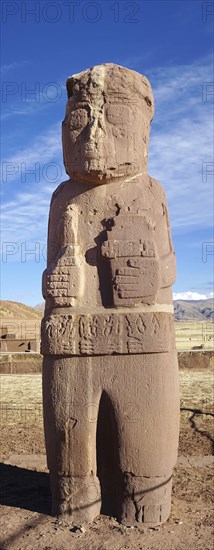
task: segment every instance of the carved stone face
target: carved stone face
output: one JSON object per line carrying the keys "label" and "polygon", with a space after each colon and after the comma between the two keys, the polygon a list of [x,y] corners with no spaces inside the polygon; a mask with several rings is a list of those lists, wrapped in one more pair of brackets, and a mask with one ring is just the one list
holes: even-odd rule
{"label": "carved stone face", "polygon": [[68,79],[67,85],[69,98],[67,103],[65,120],[63,122],[63,146],[64,160],[66,171],[72,179],[90,184],[101,184],[134,176],[139,173],[147,171],[147,162],[150,122],[153,115],[153,99],[150,86],[146,78],[133,71],[112,64],[108,64],[95,67]]}

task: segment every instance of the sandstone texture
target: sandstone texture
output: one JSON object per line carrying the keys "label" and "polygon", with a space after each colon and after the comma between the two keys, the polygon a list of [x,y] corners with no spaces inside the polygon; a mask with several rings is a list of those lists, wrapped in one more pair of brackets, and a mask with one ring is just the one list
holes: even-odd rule
{"label": "sandstone texture", "polygon": [[104,64],[70,77],[67,81],[68,100],[62,128],[63,150],[65,167],[70,179],[59,186],[53,195],[50,208],[48,239],[48,262],[43,277],[43,294],[46,301],[42,330],[44,420],[47,456],[52,488],[52,512],[56,515],[70,515],[74,522],[92,521],[100,512],[112,516],[129,525],[139,524],[156,525],[166,520],[170,514],[172,473],[177,458],[179,415],[178,370],[175,343],[171,286],[175,280],[175,256],[173,248],[165,193],[159,183],[147,175],[149,132],[154,110],[154,102],[151,87],[146,77],[118,65]]}

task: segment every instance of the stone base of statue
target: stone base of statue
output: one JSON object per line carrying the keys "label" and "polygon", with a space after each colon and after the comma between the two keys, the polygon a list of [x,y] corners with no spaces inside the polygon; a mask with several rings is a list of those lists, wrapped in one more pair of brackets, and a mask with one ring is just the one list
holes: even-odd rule
{"label": "stone base of statue", "polygon": [[51,473],[52,507],[52,515],[69,519],[75,524],[79,524],[93,521],[95,517],[101,513],[115,518],[124,525],[134,525],[145,524],[149,526],[161,524],[167,520],[169,516],[171,507],[172,473],[169,476],[148,478],[126,474],[122,475],[120,471],[112,472],[110,480],[107,475],[102,477],[102,495],[98,478],[93,476],[77,477],[70,477],[58,476]]}
{"label": "stone base of statue", "polygon": [[78,477],[61,475],[51,472],[52,511],[52,515],[60,517],[63,516],[69,518],[74,523],[79,524],[85,522],[91,522],[100,512],[101,507],[100,486],[98,478],[94,476],[80,476]]}
{"label": "stone base of statue", "polygon": [[73,522],[91,521],[100,513],[110,515],[127,524],[143,523],[157,525],[169,517],[171,502],[172,468],[176,465],[178,421],[176,424],[176,412],[178,407],[177,374],[176,353],[171,350],[167,352],[146,354],[89,356],[79,357],[44,357],[43,372],[46,448],[51,480],[53,503],[52,511],[54,515],[69,515]]}

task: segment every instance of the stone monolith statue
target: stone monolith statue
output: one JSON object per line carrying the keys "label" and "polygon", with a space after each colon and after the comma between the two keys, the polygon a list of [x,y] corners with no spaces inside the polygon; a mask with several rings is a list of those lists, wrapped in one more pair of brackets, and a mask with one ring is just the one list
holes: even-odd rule
{"label": "stone monolith statue", "polygon": [[114,64],[105,64],[91,68],[67,79],[68,102],[62,127],[64,162],[69,179],[60,185],[53,194],[50,208],[48,242],[48,262],[43,277],[43,289],[46,305],[42,328],[44,422],[48,464],[51,482],[53,515],[71,515],[73,522],[91,521],[99,513],[115,516],[121,522],[132,525],[136,522],[152,525],[165,521],[169,517],[171,501],[172,471],[177,459],[179,411],[177,355],[176,357],[171,285],[175,280],[175,255],[173,249],[165,194],[159,183],[147,174],[149,132],[154,108],[152,90],[147,79],[136,72]]}

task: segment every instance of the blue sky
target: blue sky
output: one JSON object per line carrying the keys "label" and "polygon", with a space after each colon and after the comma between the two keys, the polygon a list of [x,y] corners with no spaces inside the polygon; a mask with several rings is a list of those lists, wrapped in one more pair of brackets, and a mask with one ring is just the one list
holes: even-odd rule
{"label": "blue sky", "polygon": [[65,82],[68,76],[100,63],[113,62],[145,74],[151,82],[155,99],[155,115],[152,123],[149,156],[149,174],[161,182],[167,194],[174,244],[177,256],[177,280],[174,286],[175,297],[192,298],[209,297],[212,291],[213,257],[213,121],[214,88],[213,49],[214,5],[209,1],[176,0],[122,1],[101,0],[93,2],[80,0],[67,2],[26,1],[1,3],[2,49],[1,89],[2,93],[1,114],[2,136],[2,184],[1,188],[2,214],[2,235],[1,294],[3,299],[19,301],[31,305],[41,302],[41,275],[45,265],[48,212],[51,195],[60,182],[68,178],[63,169],[61,139],[61,122],[64,118],[66,98]]}

